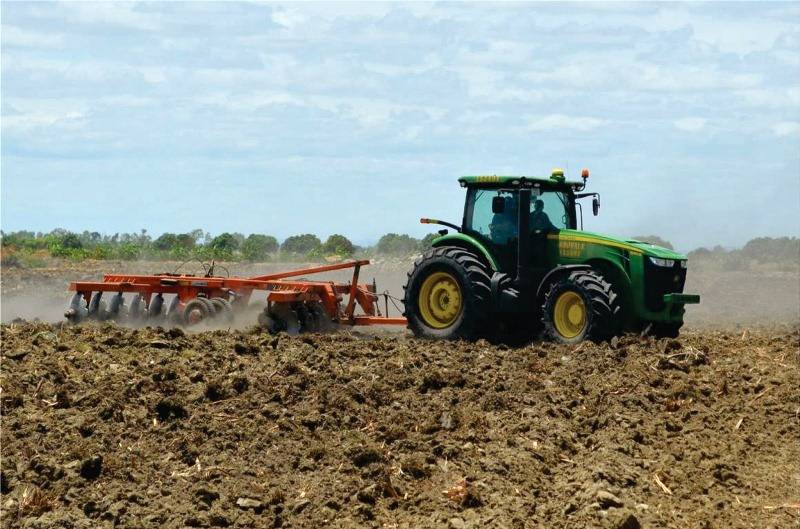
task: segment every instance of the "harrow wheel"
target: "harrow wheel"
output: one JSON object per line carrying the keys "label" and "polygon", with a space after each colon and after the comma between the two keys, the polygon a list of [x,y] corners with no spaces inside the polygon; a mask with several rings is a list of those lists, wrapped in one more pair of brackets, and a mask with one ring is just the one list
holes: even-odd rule
{"label": "harrow wheel", "polygon": [[195,298],[186,303],[183,310],[181,323],[188,327],[194,326],[213,317],[210,308],[209,310],[210,301],[209,303],[203,298]]}
{"label": "harrow wheel", "polygon": [[222,320],[226,323],[233,323],[234,319],[234,313],[233,308],[230,302],[224,298],[218,297],[214,297],[209,300],[213,305],[216,311],[216,316]]}
{"label": "harrow wheel", "polygon": [[205,297],[197,296],[199,297],[195,298],[201,301],[208,307],[209,317],[210,318],[214,318],[212,317],[216,316],[217,310],[216,308],[209,298]]}

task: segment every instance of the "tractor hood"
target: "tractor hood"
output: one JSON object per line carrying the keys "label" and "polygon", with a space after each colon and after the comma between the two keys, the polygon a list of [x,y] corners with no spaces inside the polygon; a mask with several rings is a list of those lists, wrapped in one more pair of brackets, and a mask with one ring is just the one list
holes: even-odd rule
{"label": "tractor hood", "polygon": [[616,247],[626,249],[643,253],[644,255],[663,259],[685,260],[686,256],[678,252],[665,248],[637,240],[617,238],[612,236],[577,230],[564,229],[558,232],[558,239],[574,239],[589,243]]}

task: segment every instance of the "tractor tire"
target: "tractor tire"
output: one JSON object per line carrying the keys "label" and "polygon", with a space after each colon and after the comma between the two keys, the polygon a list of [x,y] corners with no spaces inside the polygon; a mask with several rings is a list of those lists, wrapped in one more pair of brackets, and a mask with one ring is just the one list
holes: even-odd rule
{"label": "tractor tire", "polygon": [[220,297],[214,297],[209,300],[213,305],[216,311],[216,317],[224,323],[233,323],[234,317],[233,307],[229,301]]}
{"label": "tractor tire", "polygon": [[652,322],[648,331],[647,334],[658,338],[678,338],[683,322]]}
{"label": "tractor tire", "polygon": [[458,247],[437,247],[429,250],[416,260],[404,288],[404,315],[407,319],[408,325],[416,337],[435,339],[474,339],[482,335],[487,328],[487,317],[491,304],[491,269],[473,253]]}
{"label": "tractor tire", "polygon": [[542,310],[542,322],[546,336],[561,343],[574,344],[584,340],[601,341],[609,339],[615,335],[619,328],[617,317],[620,313],[619,298],[609,282],[605,281],[599,273],[593,270],[579,270],[562,277],[552,284],[545,295]]}

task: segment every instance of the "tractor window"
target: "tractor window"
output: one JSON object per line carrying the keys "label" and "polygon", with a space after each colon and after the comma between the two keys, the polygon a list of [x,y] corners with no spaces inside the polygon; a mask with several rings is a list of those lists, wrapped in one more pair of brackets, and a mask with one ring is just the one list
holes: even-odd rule
{"label": "tractor window", "polygon": [[[517,199],[516,192],[501,190],[471,189],[467,199],[467,208],[465,218],[465,228],[478,234],[497,245],[505,245],[511,240],[517,238]],[[504,204],[503,213],[494,213],[492,209],[493,199],[498,196],[503,198]]]}
{"label": "tractor window", "polygon": [[569,217],[567,210],[568,198],[564,193],[552,191],[547,191],[536,197],[532,197],[531,204],[531,223],[530,227],[532,231],[552,231],[564,229],[569,227]]}

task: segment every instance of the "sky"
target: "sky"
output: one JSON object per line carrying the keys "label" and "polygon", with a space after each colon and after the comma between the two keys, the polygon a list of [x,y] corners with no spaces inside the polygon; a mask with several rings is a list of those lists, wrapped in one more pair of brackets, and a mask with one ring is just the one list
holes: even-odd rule
{"label": "sky", "polygon": [[576,179],[584,166],[592,171],[587,190],[601,193],[601,215],[593,218],[586,207],[585,229],[620,236],[658,234],[685,251],[701,246],[737,247],[756,236],[800,236],[800,3],[510,3],[353,3],[88,3],[5,2],[1,3],[2,123],[0,185],[2,229],[48,231],[56,227],[109,233],[146,230],[153,235],[201,228],[211,232],[269,233],[281,239],[296,233],[343,234],[364,245],[389,232],[425,235],[431,227],[418,224],[421,216],[460,222],[465,192],[456,183],[460,175],[494,174],[547,175],[557,166]]}

